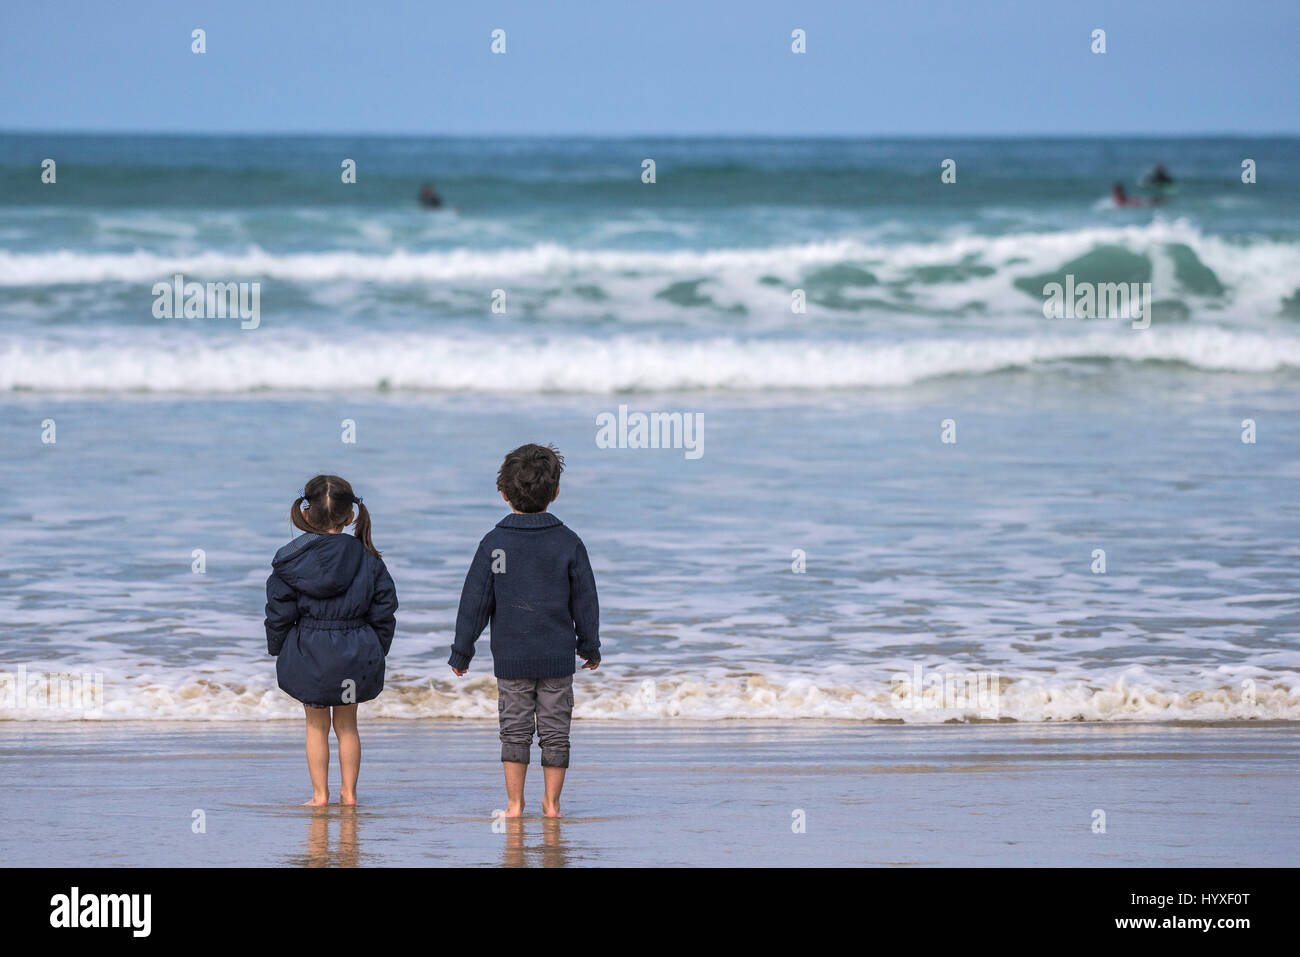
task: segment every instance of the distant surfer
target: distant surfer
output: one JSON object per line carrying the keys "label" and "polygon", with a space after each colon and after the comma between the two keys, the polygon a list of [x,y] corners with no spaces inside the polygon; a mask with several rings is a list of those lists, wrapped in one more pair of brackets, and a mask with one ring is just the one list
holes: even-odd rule
{"label": "distant surfer", "polygon": [[431,184],[425,183],[420,192],[419,201],[422,206],[429,209],[437,209],[442,207],[443,203],[442,199]]}
{"label": "distant surfer", "polygon": [[1142,187],[1165,190],[1173,186],[1175,182],[1173,178],[1166,169],[1163,164],[1157,163],[1141,182]]}

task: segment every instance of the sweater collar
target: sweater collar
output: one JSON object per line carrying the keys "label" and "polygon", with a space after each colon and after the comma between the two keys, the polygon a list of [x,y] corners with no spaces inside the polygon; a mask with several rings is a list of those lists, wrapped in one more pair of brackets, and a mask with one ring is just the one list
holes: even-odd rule
{"label": "sweater collar", "polygon": [[534,529],[550,527],[563,524],[558,518],[547,512],[523,513],[519,514],[513,513],[508,515],[499,522],[497,527]]}

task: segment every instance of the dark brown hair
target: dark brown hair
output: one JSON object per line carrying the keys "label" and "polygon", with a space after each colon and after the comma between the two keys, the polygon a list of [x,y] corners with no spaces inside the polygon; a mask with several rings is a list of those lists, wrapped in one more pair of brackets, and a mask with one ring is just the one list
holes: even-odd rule
{"label": "dark brown hair", "polygon": [[514,509],[526,513],[543,512],[557,496],[560,477],[564,467],[564,459],[554,447],[531,444],[527,444],[508,453],[498,473],[497,487],[507,498]]}
{"label": "dark brown hair", "polygon": [[[375,558],[382,557],[371,541],[371,520],[367,508],[346,480],[334,475],[318,475],[309,481],[291,507],[290,516],[292,524],[302,531],[320,534],[341,530],[356,507],[355,535]],[[302,510],[304,501],[309,506],[309,511]]]}

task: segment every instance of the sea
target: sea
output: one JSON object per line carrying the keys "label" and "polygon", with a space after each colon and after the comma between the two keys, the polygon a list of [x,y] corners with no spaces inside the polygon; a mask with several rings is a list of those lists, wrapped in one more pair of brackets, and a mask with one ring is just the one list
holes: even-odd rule
{"label": "sea", "polygon": [[[855,139],[82,135],[0,132],[0,721],[298,719],[301,706],[278,690],[261,623],[272,554],[293,536],[287,509],[312,474],[340,473],[364,496],[401,602],[384,695],[363,706],[363,719],[492,718],[496,712],[487,634],[465,679],[446,667],[461,584],[478,541],[506,512],[494,481],[503,454],[523,442],[554,443],[568,463],[554,512],[585,539],[601,593],[603,665],[578,677],[578,718],[645,721],[824,719],[905,724],[980,721],[1292,721],[1300,719],[1300,146],[1298,138]],[[1046,309],[1052,288],[1134,290],[1131,308]],[[1157,195],[1139,185],[1154,163],[1165,164],[1176,186]],[[1152,204],[1116,209],[1109,197],[1116,181]],[[243,291],[224,314],[207,283]],[[426,183],[444,200],[437,210],[417,201]]]}

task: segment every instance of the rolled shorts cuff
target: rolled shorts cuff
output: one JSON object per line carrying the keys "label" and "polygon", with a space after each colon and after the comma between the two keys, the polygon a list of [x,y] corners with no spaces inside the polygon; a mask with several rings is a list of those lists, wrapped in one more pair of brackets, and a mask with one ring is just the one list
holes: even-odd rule
{"label": "rolled shorts cuff", "polygon": [[570,763],[570,753],[569,748],[549,748],[542,747],[541,765],[544,767],[568,768]]}
{"label": "rolled shorts cuff", "polygon": [[501,761],[526,764],[530,763],[530,744],[515,744],[503,742],[501,748]]}

